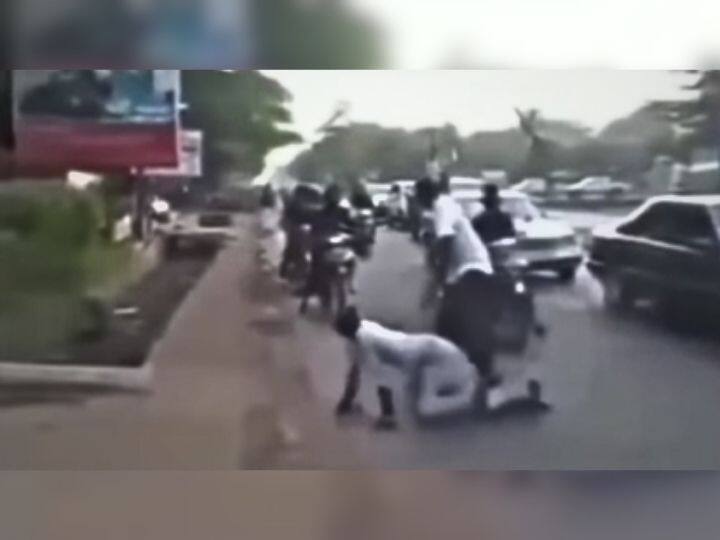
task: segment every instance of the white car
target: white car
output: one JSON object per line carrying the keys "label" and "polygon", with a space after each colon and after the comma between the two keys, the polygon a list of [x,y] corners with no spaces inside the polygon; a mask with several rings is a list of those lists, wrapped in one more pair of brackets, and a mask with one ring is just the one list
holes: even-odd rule
{"label": "white car", "polygon": [[[575,232],[570,225],[563,221],[546,217],[542,211],[537,208],[526,194],[512,190],[504,190],[500,192],[502,209],[512,216],[517,236],[517,243],[512,257],[529,270],[547,270],[555,272],[562,281],[571,281],[583,259],[583,252]],[[453,195],[461,204],[467,216],[472,219],[485,209],[476,193],[465,191]]]}
{"label": "white car", "polygon": [[459,177],[451,177],[450,182],[450,186],[451,192],[456,192],[479,191],[488,183],[484,180],[470,177]]}
{"label": "white car", "polygon": [[530,195],[540,195],[546,193],[548,190],[548,182],[543,178],[527,178],[510,187],[511,190],[516,191]]}
{"label": "white car", "polygon": [[236,241],[239,236],[238,225],[233,214],[227,212],[211,211],[174,213],[168,223],[163,224],[157,228],[158,233],[164,237],[165,247],[169,254],[186,245],[213,245],[218,246],[224,243]]}
{"label": "white car", "polygon": [[374,205],[377,207],[385,205],[389,195],[390,190],[392,183],[367,183],[366,187],[369,194],[372,199]]}
{"label": "white car", "polygon": [[625,183],[616,181],[608,176],[589,176],[580,181],[570,185],[562,186],[559,190],[567,195],[569,198],[598,197],[608,198],[621,196],[626,194],[631,191],[631,186]]}

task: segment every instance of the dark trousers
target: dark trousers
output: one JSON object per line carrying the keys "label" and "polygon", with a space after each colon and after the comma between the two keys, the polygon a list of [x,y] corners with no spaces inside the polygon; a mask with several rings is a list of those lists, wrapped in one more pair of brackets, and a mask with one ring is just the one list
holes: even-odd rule
{"label": "dark trousers", "polygon": [[502,305],[501,292],[495,276],[472,270],[464,273],[457,282],[446,286],[436,321],[436,330],[438,335],[454,343],[466,353],[470,362],[478,369],[480,375],[487,378],[494,374],[495,337],[494,330],[500,315]]}

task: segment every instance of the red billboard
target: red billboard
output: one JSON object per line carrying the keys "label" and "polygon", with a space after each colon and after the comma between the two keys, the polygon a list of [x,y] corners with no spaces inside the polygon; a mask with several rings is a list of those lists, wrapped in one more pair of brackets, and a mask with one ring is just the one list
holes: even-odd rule
{"label": "red billboard", "polygon": [[34,168],[77,168],[100,171],[148,167],[177,167],[179,157],[179,73],[175,70],[15,70],[13,77],[15,148],[16,163],[21,167]]}

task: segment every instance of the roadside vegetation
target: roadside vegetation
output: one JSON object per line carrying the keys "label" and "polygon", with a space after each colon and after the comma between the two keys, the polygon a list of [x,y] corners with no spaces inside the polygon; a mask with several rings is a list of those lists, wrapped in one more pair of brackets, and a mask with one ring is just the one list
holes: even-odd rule
{"label": "roadside vegetation", "polygon": [[0,189],[0,322],[0,360],[11,360],[35,355],[42,356],[52,355],[70,340],[83,339],[102,332],[101,306],[140,275],[143,266],[129,244],[113,242],[102,233],[103,213],[100,198],[92,193],[76,192],[61,186],[43,184],[11,184]]}

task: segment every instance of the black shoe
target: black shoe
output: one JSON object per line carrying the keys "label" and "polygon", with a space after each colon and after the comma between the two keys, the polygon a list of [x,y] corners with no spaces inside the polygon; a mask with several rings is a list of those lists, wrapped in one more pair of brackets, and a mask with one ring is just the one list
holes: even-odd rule
{"label": "black shoe", "polygon": [[362,407],[355,403],[340,402],[336,407],[335,413],[338,418],[359,414],[362,412]]}
{"label": "black shoe", "polygon": [[392,431],[396,430],[398,426],[395,417],[389,416],[381,416],[375,421],[374,428],[378,431]]}

